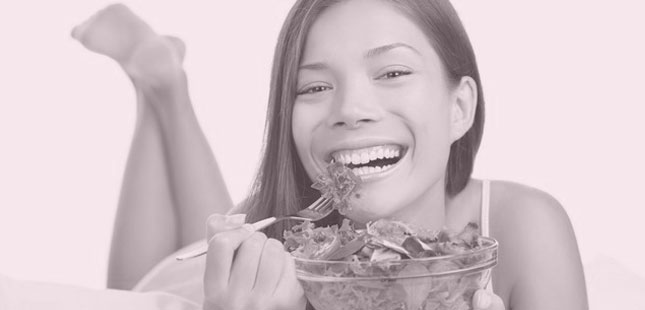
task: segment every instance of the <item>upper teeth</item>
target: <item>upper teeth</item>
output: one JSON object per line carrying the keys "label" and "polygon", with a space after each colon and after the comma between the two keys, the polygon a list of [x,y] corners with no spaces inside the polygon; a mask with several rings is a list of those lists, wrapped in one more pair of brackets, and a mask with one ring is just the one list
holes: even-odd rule
{"label": "upper teeth", "polygon": [[351,164],[357,165],[361,164],[365,164],[373,160],[387,158],[394,158],[400,156],[400,147],[395,145],[380,145],[382,146],[377,146],[360,149],[350,150],[345,150],[334,152],[332,155],[333,159],[346,165]]}

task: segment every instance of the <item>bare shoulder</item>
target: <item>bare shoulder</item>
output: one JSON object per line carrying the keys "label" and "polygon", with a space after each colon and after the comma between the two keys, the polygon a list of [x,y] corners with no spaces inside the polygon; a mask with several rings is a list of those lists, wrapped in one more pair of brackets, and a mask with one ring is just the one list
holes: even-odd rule
{"label": "bare shoulder", "polygon": [[[586,309],[586,293],[581,261],[573,228],[564,207],[551,195],[541,190],[517,183],[502,181],[494,181],[491,185],[491,235],[499,241],[499,279],[504,285],[503,289],[508,293],[507,299],[512,309]],[[561,293],[566,297],[556,300],[549,298]]]}
{"label": "bare shoulder", "polygon": [[565,209],[559,201],[549,193],[536,188],[521,184],[507,181],[493,181],[491,185],[491,230],[496,237],[503,240],[506,244],[518,247],[526,247],[532,249],[533,245],[544,243],[549,238],[555,238],[561,241],[566,240],[575,241],[572,226]]}
{"label": "bare shoulder", "polygon": [[512,246],[530,253],[536,251],[537,245],[541,247],[556,245],[545,245],[557,240],[560,245],[564,242],[575,242],[572,226],[564,208],[557,199],[544,191],[522,184],[505,181],[494,181],[491,185],[491,228],[494,235],[507,246]]}
{"label": "bare shoulder", "polygon": [[552,195],[542,190],[523,184],[507,181],[493,181],[491,184],[491,196],[494,200],[495,205],[505,211],[510,211],[522,209],[528,211],[524,209],[536,210],[536,208],[544,212],[554,212],[560,215],[566,215],[562,206]]}

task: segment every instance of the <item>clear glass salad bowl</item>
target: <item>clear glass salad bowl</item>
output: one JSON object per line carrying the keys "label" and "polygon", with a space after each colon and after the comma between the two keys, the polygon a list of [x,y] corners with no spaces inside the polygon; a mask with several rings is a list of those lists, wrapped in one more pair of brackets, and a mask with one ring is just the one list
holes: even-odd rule
{"label": "clear glass salad bowl", "polygon": [[491,238],[481,237],[482,247],[466,253],[415,259],[406,259],[376,262],[342,261],[329,261],[295,258],[297,276],[303,286],[307,299],[316,310],[359,310],[363,309],[378,310],[460,310],[473,309],[472,298],[475,291],[484,287],[489,283],[492,269],[497,263],[498,242]]}

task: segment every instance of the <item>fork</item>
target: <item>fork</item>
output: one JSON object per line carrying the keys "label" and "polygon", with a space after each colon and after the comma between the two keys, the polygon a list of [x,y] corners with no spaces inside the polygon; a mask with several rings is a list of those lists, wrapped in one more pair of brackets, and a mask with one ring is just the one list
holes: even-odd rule
{"label": "fork", "polygon": [[[251,224],[255,231],[261,230],[271,225],[284,220],[317,221],[326,217],[333,211],[333,200],[325,196],[322,196],[306,208],[290,215],[277,217],[269,217]],[[206,254],[207,250],[207,245],[205,244],[198,248],[189,252],[180,255],[176,257],[176,260],[182,261],[197,257]]]}

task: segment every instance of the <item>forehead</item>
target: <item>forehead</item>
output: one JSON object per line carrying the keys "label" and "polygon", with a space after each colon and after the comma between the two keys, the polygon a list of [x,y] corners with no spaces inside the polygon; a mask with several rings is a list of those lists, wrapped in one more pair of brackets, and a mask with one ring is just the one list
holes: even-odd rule
{"label": "forehead", "polygon": [[371,48],[399,42],[412,46],[423,54],[434,54],[434,50],[423,31],[406,15],[392,4],[379,0],[351,0],[338,3],[326,9],[314,22],[308,34],[303,57],[304,61],[322,58],[332,55],[345,54],[349,51],[364,51]]}

